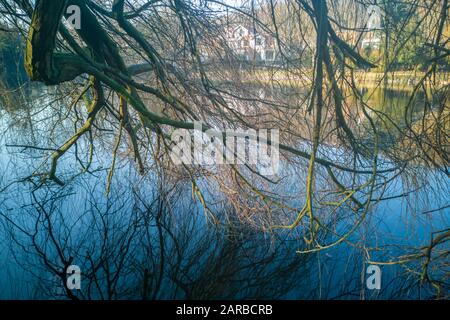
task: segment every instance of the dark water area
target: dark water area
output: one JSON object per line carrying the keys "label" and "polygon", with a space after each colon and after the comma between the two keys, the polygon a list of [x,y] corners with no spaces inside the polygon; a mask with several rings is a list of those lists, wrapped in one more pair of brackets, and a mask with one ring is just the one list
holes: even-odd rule
{"label": "dark water area", "polygon": [[[64,101],[59,98],[59,93],[35,89],[29,100],[13,110],[0,106],[0,299],[61,298],[65,296],[61,281],[54,273],[61,272],[67,263],[78,265],[82,271],[82,296],[87,299],[374,299],[399,299],[432,298],[435,293],[432,287],[420,284],[412,274],[419,262],[397,265],[380,265],[382,272],[382,290],[369,290],[366,286],[366,268],[370,263],[391,261],[430,243],[430,234],[450,227],[450,183],[448,177],[437,169],[418,165],[403,175],[388,177],[394,179],[385,190],[379,191],[381,199],[374,197],[373,204],[363,223],[346,241],[321,252],[300,254],[305,249],[302,230],[262,230],[242,222],[216,188],[206,184],[206,199],[228,224],[214,225],[201,202],[193,198],[190,180],[177,181],[155,170],[140,176],[125,147],[120,154],[107,196],[109,168],[113,159],[111,154],[114,138],[105,126],[105,136],[97,141],[91,166],[84,173],[79,163],[86,165],[90,146],[85,142],[70,150],[60,161],[58,171],[66,183],[64,187],[44,182],[36,173],[44,171],[43,164],[53,150],[73,133],[73,121],[65,116]],[[373,107],[389,113],[400,122],[402,117],[398,110],[408,102],[408,94],[393,91],[371,94],[367,91],[362,93]],[[277,191],[291,197],[291,206],[299,206],[305,191],[300,182],[305,173],[291,164],[282,164],[281,175],[284,182]],[[333,228],[347,230],[357,219],[343,206],[340,221],[328,220]],[[432,276],[438,278],[448,271],[448,261],[443,258],[447,269],[435,268]],[[327,243],[333,242],[333,234],[326,234],[320,239]]]}

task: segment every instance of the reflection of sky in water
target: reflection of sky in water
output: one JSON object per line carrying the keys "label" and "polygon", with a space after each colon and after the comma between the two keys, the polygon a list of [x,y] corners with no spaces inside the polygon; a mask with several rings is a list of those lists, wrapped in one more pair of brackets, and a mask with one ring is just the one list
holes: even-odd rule
{"label": "reflection of sky in water", "polygon": [[[443,229],[450,224],[449,208],[429,213],[424,212],[448,205],[450,190],[448,178],[433,170],[425,168],[416,168],[418,184],[414,186],[403,178],[396,178],[382,196],[394,199],[382,201],[374,206],[366,220],[354,235],[350,239],[352,243],[346,243],[327,251],[311,256],[308,261],[308,272],[303,273],[304,279],[296,278],[292,288],[282,297],[293,298],[327,298],[340,296],[354,298],[360,297],[360,292],[348,288],[361,288],[361,274],[365,258],[362,246],[383,246],[387,245],[418,246],[429,244],[431,232]],[[27,116],[27,110],[21,109],[10,113],[0,110],[0,188],[37,170],[42,161],[39,157],[43,151],[27,150],[21,153],[21,148],[6,147],[5,144],[32,144],[43,147],[47,144],[46,138],[48,131],[46,119],[51,115],[47,109],[33,108]],[[77,219],[77,213],[82,209],[88,209],[88,202],[94,198],[100,206],[105,205],[105,194],[106,169],[77,178],[76,183],[70,183],[65,193],[72,194],[60,202],[60,210],[67,213],[67,219]],[[7,249],[10,238],[5,234],[1,238],[3,248],[0,254],[0,298],[17,297],[29,298],[27,294],[29,286],[33,287],[33,277],[27,272],[18,267],[12,254]],[[137,186],[141,189],[149,188],[148,194],[153,193],[150,186],[155,180],[151,175],[146,178],[148,184],[136,182],[141,179],[125,161],[121,161],[113,181],[113,193],[122,194],[123,210],[131,210],[131,195],[127,193],[127,186]],[[0,194],[0,210],[5,214],[26,215],[31,201],[29,184],[14,184]],[[301,206],[304,192],[302,183],[298,183],[304,175],[304,171],[282,165],[283,184],[278,191],[284,194],[293,196],[292,205]],[[292,259],[299,259],[294,252],[299,249],[299,243],[288,232],[279,232],[276,240],[255,236],[255,241],[260,241],[262,248],[273,241],[292,254]],[[384,266],[383,271],[383,283],[390,283],[381,297],[389,297],[389,290],[396,286],[394,279],[402,269],[394,266]],[[111,161],[110,151],[105,142],[103,147],[96,149],[94,168],[108,168]],[[66,173],[77,173],[81,170],[77,164],[72,163],[73,150],[60,161],[58,172],[63,178]],[[189,209],[199,216],[193,230],[199,233],[207,229],[202,209],[197,205]],[[392,247],[382,253],[375,253],[372,258],[386,261],[402,252],[403,248]],[[177,205],[184,210],[191,205],[190,185],[186,185],[186,195]],[[67,132],[54,132],[53,137],[56,143],[65,139]],[[414,188],[421,187],[406,197],[400,198],[394,197]],[[204,255],[197,260],[198,265],[206,264],[208,256]],[[274,272],[282,263],[267,267]],[[375,293],[366,291],[366,297],[372,297]],[[71,128],[70,122],[64,121],[64,127]],[[329,150],[325,148],[320,151],[325,156]],[[32,130],[30,122],[26,120],[28,116],[33,120]],[[208,191],[214,195],[214,187]],[[125,199],[129,195],[130,202]],[[281,279],[274,278],[273,282]],[[80,145],[80,149],[87,147]],[[170,284],[166,284],[169,291]]]}

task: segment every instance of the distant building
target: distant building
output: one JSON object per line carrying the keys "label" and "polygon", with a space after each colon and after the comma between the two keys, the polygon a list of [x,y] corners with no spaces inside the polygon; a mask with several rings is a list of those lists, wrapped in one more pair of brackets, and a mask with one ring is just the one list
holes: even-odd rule
{"label": "distant building", "polygon": [[238,24],[232,27],[231,27],[226,30],[226,39],[228,47],[232,50],[232,52],[242,60],[268,63],[276,61],[277,57],[277,53],[275,44],[275,40],[273,37],[259,33],[252,27],[248,27],[242,24]]}
{"label": "distant building", "polygon": [[361,43],[361,48],[368,48],[379,49],[381,46],[382,40],[381,36],[382,16],[380,7],[373,5],[368,8],[367,14],[368,12],[368,18],[366,26],[367,32]]}

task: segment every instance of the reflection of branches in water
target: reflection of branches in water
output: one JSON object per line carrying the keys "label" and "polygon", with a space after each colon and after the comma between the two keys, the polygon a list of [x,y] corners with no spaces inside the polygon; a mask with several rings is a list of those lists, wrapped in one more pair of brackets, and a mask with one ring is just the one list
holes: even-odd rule
{"label": "reflection of branches in water", "polygon": [[[387,37],[383,57],[385,69],[380,85],[384,82],[406,43],[428,22],[427,46],[433,51],[425,73],[417,83],[404,110],[403,126],[390,114],[371,106],[360,93],[355,76],[355,70],[377,67],[358,50],[358,43],[368,30],[363,26],[356,26],[359,14],[371,1],[347,1],[346,13],[339,13],[339,1],[250,1],[251,6],[234,7],[214,0],[214,9],[200,3],[177,1],[158,1],[142,6],[137,2],[115,0],[110,7],[99,1],[72,0],[56,4],[50,0],[39,0],[34,6],[28,1],[0,0],[2,16],[24,34],[28,34],[26,68],[32,80],[59,86],[66,90],[62,103],[64,107],[41,118],[52,142],[46,147],[33,140],[34,152],[41,151],[46,162],[33,170],[28,180],[42,180],[46,183],[69,184],[74,178],[64,177],[62,161],[71,154],[84,172],[95,174],[92,164],[102,162],[100,149],[112,151],[108,181],[113,181],[119,157],[129,156],[134,159],[140,172],[171,173],[171,179],[191,182],[191,192],[215,222],[228,222],[213,201],[227,202],[242,222],[276,234],[286,228],[307,246],[301,252],[318,252],[349,241],[368,216],[372,207],[389,196],[386,192],[398,177],[411,175],[414,181],[416,165],[428,165],[448,174],[448,85],[441,86],[435,81],[438,63],[449,55],[443,30],[446,26],[448,0],[434,1],[424,8],[416,1],[407,2],[408,16],[398,25],[394,25],[395,17],[388,4],[383,5],[387,35],[393,28],[399,32],[392,40]],[[212,128],[220,132],[229,128],[242,129],[277,128],[281,131],[281,149],[286,170],[281,177],[266,179],[253,168],[238,166],[223,168],[176,167],[170,161],[170,134],[174,128],[194,129],[193,121],[205,122],[203,129]],[[280,55],[273,65],[243,64],[233,53],[224,34],[236,23],[247,24],[273,40],[273,48]],[[85,27],[73,32],[62,23],[66,3],[80,6]],[[412,108],[420,91],[424,97],[421,117],[412,119]],[[264,98],[254,88],[281,92],[280,97]],[[285,178],[292,174],[298,181],[287,196]],[[421,14],[417,24],[411,32],[404,27],[415,13]],[[329,229],[329,222],[348,219],[347,228]],[[415,184],[402,194],[414,196]],[[380,124],[389,124],[390,132],[381,131]],[[53,213],[40,208],[41,218]],[[445,97],[436,104],[432,98],[440,95]],[[13,143],[31,149],[31,143]],[[208,195],[212,191],[220,191],[220,197]],[[233,228],[234,223],[224,225],[219,228]],[[74,127],[68,137],[66,127]],[[114,187],[108,183],[107,192]]]}
{"label": "reflection of branches in water", "polygon": [[[58,293],[73,299],[109,299],[132,298],[156,299],[169,298],[209,299],[216,298],[273,298],[285,296],[298,286],[298,282],[308,274],[308,262],[306,257],[295,256],[295,247],[281,241],[276,243],[264,239],[265,235],[232,220],[223,228],[206,226],[198,207],[193,206],[180,196],[180,187],[159,187],[150,192],[135,191],[125,194],[118,190],[108,198],[96,198],[93,188],[77,186],[83,190],[84,204],[72,204],[81,196],[42,188],[34,191],[26,219],[20,214],[2,215],[9,229],[11,237],[17,245],[25,249],[25,254],[17,259],[28,270],[36,275],[43,290],[41,294],[51,297]],[[55,288],[61,288],[66,279],[65,269],[71,264],[78,264],[82,270],[82,291],[76,293],[71,291],[55,292]]]}

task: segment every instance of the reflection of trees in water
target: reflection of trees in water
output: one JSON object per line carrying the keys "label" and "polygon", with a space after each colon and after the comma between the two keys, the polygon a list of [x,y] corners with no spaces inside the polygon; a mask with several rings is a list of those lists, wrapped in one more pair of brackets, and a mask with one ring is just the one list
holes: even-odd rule
{"label": "reflection of trees in water", "polygon": [[[183,198],[181,188],[160,181],[153,191],[133,190],[115,190],[109,198],[104,198],[95,188],[80,184],[60,191],[43,186],[33,191],[30,205],[24,211],[2,216],[13,242],[18,261],[29,272],[35,274],[42,295],[52,297],[59,294],[72,298],[109,299],[131,298],[160,299],[186,298],[190,299],[237,298],[255,299],[284,297],[299,285],[309,272],[308,257],[295,255],[295,245],[282,241],[272,241],[263,233],[232,220],[228,221],[222,226],[206,225],[201,209]],[[72,264],[80,265],[82,272],[82,290],[78,292],[56,290],[66,281],[65,268]],[[232,211],[223,218],[233,216]],[[76,187],[77,195],[71,192]],[[19,247],[25,251],[19,254]]]}
{"label": "reflection of trees in water", "polygon": [[[98,184],[98,179],[106,181],[105,173],[94,177],[81,176],[63,188],[46,185],[44,181],[33,180],[30,200],[22,188],[12,190],[8,195],[19,202],[13,211],[0,209],[3,225],[8,234],[16,260],[28,274],[34,274],[30,281],[37,297],[97,299],[162,299],[185,298],[191,299],[276,298],[377,298],[416,297],[410,290],[420,290],[423,298],[433,294],[407,272],[395,271],[380,293],[367,291],[361,278],[367,249],[372,260],[395,258],[404,249],[399,245],[396,251],[381,245],[372,252],[363,242],[355,241],[356,247],[349,245],[329,253],[297,254],[301,229],[281,234],[264,232],[242,222],[232,207],[226,204],[218,206],[222,225],[209,224],[201,207],[192,202],[189,196],[189,186],[182,182],[169,178],[165,180],[149,177],[143,181],[131,183],[127,178],[128,170],[120,170],[108,198],[104,196],[105,184]],[[64,291],[65,269],[70,264],[80,265],[82,272],[82,291]],[[432,278],[445,266],[445,261],[433,255],[446,253],[440,244],[434,249],[429,271]],[[421,264],[415,262],[421,253],[412,248],[406,252],[414,263],[407,266],[421,269]],[[352,225],[352,212],[345,214],[342,223]],[[333,219],[328,226],[332,231],[341,225]],[[335,236],[331,230],[329,235],[321,235],[321,240]]]}

